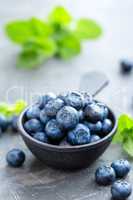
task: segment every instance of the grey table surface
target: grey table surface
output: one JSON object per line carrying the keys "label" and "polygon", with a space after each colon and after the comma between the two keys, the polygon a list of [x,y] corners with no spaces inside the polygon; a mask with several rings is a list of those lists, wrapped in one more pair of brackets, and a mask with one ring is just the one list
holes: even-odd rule
{"label": "grey table surface", "polygon": [[[132,89],[133,75],[123,76],[119,73],[119,60],[124,57],[132,57],[133,49],[133,29],[132,25],[133,13],[133,0],[124,1],[116,0],[101,1],[95,0],[56,0],[52,1],[48,0],[22,0],[19,1],[15,0],[0,0],[0,100],[3,101],[13,102],[16,97],[23,98],[30,102],[32,97],[36,94],[49,91],[60,92],[60,91],[78,89],[80,79],[84,73],[93,70],[100,70],[105,72],[108,76],[110,80],[110,85],[103,91],[97,97],[110,105],[115,111],[117,115],[124,112],[129,112],[131,115],[133,111],[132,104],[132,97],[133,93]],[[29,151],[24,144],[20,136],[7,133],[0,140],[0,200],[42,200],[46,199],[53,200],[95,200],[100,199],[105,200],[110,199],[110,187],[98,187],[94,181],[94,173],[97,166],[103,163],[109,163],[118,158],[126,158],[126,156],[122,151],[120,146],[112,144],[99,160],[91,166],[89,168],[74,172],[65,172],[49,168],[37,160]],[[19,50],[19,48],[9,42],[4,35],[3,28],[4,24],[10,20],[18,18],[26,18],[34,15],[43,18],[54,5],[65,5],[72,13],[75,18],[82,16],[94,18],[100,22],[104,30],[104,34],[102,38],[94,42],[88,42],[84,44],[82,53],[78,56],[69,61],[61,61],[54,59],[48,61],[38,69],[30,71],[16,69],[15,64],[16,56]],[[18,169],[12,169],[6,165],[5,158],[7,151],[14,147],[21,147],[26,152],[27,158],[23,167]],[[133,172],[132,170],[128,178],[133,184]],[[133,194],[130,198],[133,199]]]}

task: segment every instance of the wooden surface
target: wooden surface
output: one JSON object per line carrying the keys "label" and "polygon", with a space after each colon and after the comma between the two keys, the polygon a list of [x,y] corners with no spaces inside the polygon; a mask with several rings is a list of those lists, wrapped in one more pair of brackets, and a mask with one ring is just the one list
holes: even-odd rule
{"label": "wooden surface", "polygon": [[[133,113],[133,107],[131,107],[133,94],[132,90],[133,74],[126,76],[122,76],[119,72],[119,59],[127,56],[131,57],[133,53],[133,45],[132,41],[133,31],[132,25],[133,11],[133,0],[122,1],[118,0],[99,1],[97,0],[92,1],[88,0],[57,0],[53,1],[47,0],[27,0],[20,1],[14,0],[1,0],[0,5],[0,91],[0,100],[7,100],[10,102],[14,101],[17,96],[26,99],[29,103],[33,94],[40,92],[53,91],[58,92],[70,89],[78,89],[80,80],[83,74],[91,70],[102,70],[107,74],[111,82],[109,86],[103,92],[98,95],[98,98],[106,102],[115,110],[116,114],[127,112]],[[110,199],[110,187],[98,187],[94,181],[94,173],[97,166],[102,163],[109,163],[118,158],[126,158],[126,156],[121,150],[120,146],[116,145],[111,145],[101,158],[94,164],[87,169],[74,172],[65,172],[49,168],[35,159],[35,158],[29,151],[24,144],[20,136],[7,133],[0,138],[0,200],[74,200],[96,200],[100,199],[105,200]],[[69,61],[50,60],[37,70],[29,71],[15,69],[15,58],[19,49],[7,41],[2,29],[5,23],[12,19],[29,17],[35,15],[43,18],[53,6],[58,4],[66,5],[75,17],[86,16],[97,19],[102,25],[104,29],[104,35],[100,40],[93,42],[89,42],[85,44],[81,55]],[[5,159],[6,152],[15,147],[23,148],[27,156],[26,161],[23,167],[18,169],[9,168],[6,164]],[[127,179],[133,182],[133,173],[132,171]],[[133,199],[133,195],[129,198]]]}

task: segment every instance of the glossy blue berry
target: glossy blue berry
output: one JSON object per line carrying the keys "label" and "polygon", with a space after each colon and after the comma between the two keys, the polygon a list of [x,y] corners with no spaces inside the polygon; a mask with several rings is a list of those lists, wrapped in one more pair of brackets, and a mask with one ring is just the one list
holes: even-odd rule
{"label": "glossy blue berry", "polygon": [[14,132],[18,132],[18,116],[14,116],[11,118],[10,127],[11,125],[11,130]]}
{"label": "glossy blue berry", "polygon": [[61,130],[59,126],[57,121],[55,119],[51,119],[46,125],[45,130],[48,137],[53,140],[58,141],[59,141],[64,137],[65,133],[65,132]]}
{"label": "glossy blue berry", "polygon": [[102,129],[102,125],[101,121],[95,122],[97,123],[93,123],[85,121],[84,122],[84,123],[89,129],[92,134],[96,134],[100,132]]}
{"label": "glossy blue berry", "polygon": [[48,137],[45,132],[38,132],[34,134],[33,138],[41,142],[45,143],[49,143],[49,141]]}
{"label": "glossy blue berry", "polygon": [[8,120],[4,115],[0,115],[0,127],[3,133],[4,132],[7,130],[8,126]]}
{"label": "glossy blue berry", "polygon": [[95,180],[97,184],[105,186],[108,185],[112,184],[116,179],[116,177],[114,169],[112,167],[104,165],[104,166],[99,167],[96,171],[95,174]]}
{"label": "glossy blue berry", "polygon": [[32,106],[27,110],[26,115],[27,119],[30,119],[39,118],[40,114],[40,110],[38,106]]}
{"label": "glossy blue berry", "polygon": [[79,116],[79,122],[82,122],[84,119],[84,114],[83,110],[79,110],[78,112]]}
{"label": "glossy blue berry", "polygon": [[132,192],[132,188],[130,184],[129,183],[125,181],[119,181],[121,180],[114,182],[111,188],[112,199],[117,200],[125,200],[130,196]]}
{"label": "glossy blue berry", "polygon": [[104,119],[108,118],[109,114],[109,110],[107,106],[103,103],[99,102],[97,102],[97,106],[98,105],[102,108],[104,113],[103,112],[103,117]]}
{"label": "glossy blue berry", "polygon": [[87,120],[93,123],[95,123],[99,121],[103,120],[104,114],[103,108],[96,104],[97,103],[91,103],[93,104],[88,104],[85,109],[84,112],[85,116]]}
{"label": "glossy blue berry", "polygon": [[51,118],[47,116],[45,109],[43,109],[42,111],[41,109],[40,116],[40,121],[45,125],[50,119]]}
{"label": "glossy blue berry", "polygon": [[96,135],[97,134],[92,134],[90,138],[90,143],[96,142],[100,140],[101,139],[100,136]]}
{"label": "glossy blue berry", "polygon": [[113,126],[112,121],[109,119],[105,119],[102,124],[102,132],[104,135],[107,134],[112,130]]}
{"label": "glossy blue berry", "polygon": [[130,163],[126,160],[122,159],[118,160],[117,160],[112,163],[111,166],[115,171],[116,175],[118,178],[122,178],[126,176],[129,172],[131,168],[131,167]]}
{"label": "glossy blue berry", "polygon": [[24,127],[27,132],[29,133],[33,133],[42,131],[43,127],[42,129],[42,125],[40,121],[36,119],[32,119],[28,120],[28,121],[24,123]]}
{"label": "glossy blue berry", "polygon": [[45,106],[45,111],[47,115],[48,116],[52,117],[56,116],[57,112],[64,106],[64,101],[58,98],[56,99],[55,99],[48,101],[48,102]]}
{"label": "glossy blue berry", "polygon": [[25,158],[25,154],[22,150],[18,149],[14,149],[10,150],[7,154],[6,158],[7,162],[9,165],[10,166],[14,167],[18,167],[22,166],[23,162],[24,164]]}
{"label": "glossy blue berry", "polygon": [[121,72],[124,74],[130,73],[133,68],[133,62],[126,60],[122,60],[120,64],[121,68]]}
{"label": "glossy blue berry", "polygon": [[83,107],[86,107],[87,105],[92,103],[93,101],[92,95],[90,95],[90,94],[86,92],[82,92],[83,98]]}
{"label": "glossy blue berry", "polygon": [[74,108],[70,106],[65,106],[59,110],[56,116],[57,121],[60,126],[61,127],[65,129],[71,129],[75,127],[78,123],[79,122],[79,118],[78,111]]}
{"label": "glossy blue berry", "polygon": [[75,127],[76,128],[68,132],[67,138],[68,142],[72,145],[81,145],[86,144],[90,142],[90,132],[88,128],[88,127],[83,124],[79,124]]}
{"label": "glossy blue berry", "polygon": [[51,93],[48,93],[42,96],[40,96],[37,102],[37,105],[41,108],[39,109],[43,109],[47,103],[47,102],[56,98],[56,95],[54,93],[50,92]]}
{"label": "glossy blue berry", "polygon": [[69,106],[71,106],[79,110],[80,109],[83,107],[83,95],[81,93],[77,92],[70,92],[66,95],[65,99],[65,103]]}

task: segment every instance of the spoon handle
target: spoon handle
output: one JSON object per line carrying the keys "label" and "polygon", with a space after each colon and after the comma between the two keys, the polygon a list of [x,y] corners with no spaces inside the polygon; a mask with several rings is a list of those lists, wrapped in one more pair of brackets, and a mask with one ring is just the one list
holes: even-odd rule
{"label": "spoon handle", "polygon": [[100,92],[109,84],[109,80],[107,76],[102,72],[96,71],[93,71],[86,73],[81,77],[79,89],[81,90],[79,91],[85,91],[89,92],[92,96],[95,96]]}

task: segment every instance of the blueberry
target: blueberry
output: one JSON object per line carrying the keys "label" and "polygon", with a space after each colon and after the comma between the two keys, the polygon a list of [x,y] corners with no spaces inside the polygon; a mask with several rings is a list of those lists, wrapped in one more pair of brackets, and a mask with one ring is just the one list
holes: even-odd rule
{"label": "blueberry", "polygon": [[121,68],[121,72],[124,74],[130,73],[133,67],[133,62],[131,62],[127,60],[122,60],[120,64]]}
{"label": "blueberry", "polygon": [[23,151],[19,149],[14,149],[10,150],[7,154],[6,158],[7,162],[9,165],[10,166],[14,167],[18,167],[22,166],[23,162],[24,164],[25,159],[25,155]]}
{"label": "blueberry", "polygon": [[98,133],[102,130],[102,124],[99,120],[97,123],[93,123],[85,121],[84,120],[84,124],[89,128],[91,133],[93,134]]}
{"label": "blueberry", "polygon": [[24,127],[27,132],[29,133],[33,133],[42,131],[42,125],[40,121],[36,119],[32,119],[28,120],[28,121],[24,123]]}
{"label": "blueberry", "polygon": [[83,98],[83,105],[84,107],[93,102],[92,94],[91,96],[90,94],[86,92],[82,92]]}
{"label": "blueberry", "polygon": [[40,116],[40,121],[44,124],[46,124],[50,119],[51,118],[47,116],[45,109],[43,109],[42,111],[41,109]]}
{"label": "blueberry", "polygon": [[83,95],[81,93],[75,92],[70,92],[66,95],[65,99],[65,103],[69,106],[71,106],[79,110],[80,109],[83,107]]}
{"label": "blueberry", "polygon": [[109,166],[107,166],[105,165],[100,167],[96,170],[95,175],[95,179],[97,184],[105,186],[108,185],[112,184],[115,180],[116,178],[115,172],[113,168]]}
{"label": "blueberry", "polygon": [[79,120],[81,123],[84,119],[84,114],[83,110],[79,110],[78,112],[79,116]]}
{"label": "blueberry", "polygon": [[8,126],[8,120],[4,115],[0,115],[0,127],[3,133],[4,132],[7,130]]}
{"label": "blueberry", "polygon": [[45,106],[45,111],[48,116],[52,117],[56,116],[57,112],[64,106],[64,101],[58,98],[56,99],[55,99],[48,101],[48,102]]}
{"label": "blueberry", "polygon": [[79,118],[78,111],[74,108],[70,106],[64,106],[64,107],[60,109],[61,110],[57,113],[56,117],[58,124],[59,122],[60,127],[64,128],[65,129],[69,129],[73,128],[78,124],[79,120]]}
{"label": "blueberry", "polygon": [[104,119],[108,118],[109,114],[109,111],[107,106],[103,103],[99,102],[97,102],[97,106],[98,104],[104,111]]}
{"label": "blueberry", "polygon": [[59,127],[58,123],[55,119],[51,119],[46,125],[45,130],[48,137],[53,140],[58,141],[62,139],[64,137],[65,133],[66,132],[62,131],[61,130]]}
{"label": "blueberry", "polygon": [[116,175],[118,178],[122,178],[126,176],[129,172],[131,168],[130,164],[127,160],[121,159],[120,160],[114,161],[111,165],[111,166],[115,171]]}
{"label": "blueberry", "polygon": [[100,136],[99,136],[95,134],[94,134],[92,135],[91,135],[90,139],[90,143],[98,141],[101,139]]}
{"label": "blueberry", "polygon": [[18,132],[18,116],[13,116],[11,119],[11,124],[10,127],[11,125],[11,130],[14,132]]}
{"label": "blueberry", "polygon": [[61,93],[56,97],[64,101],[65,103],[65,99],[68,93],[69,92],[65,92]]}
{"label": "blueberry", "polygon": [[53,93],[48,93],[44,95],[39,97],[38,101],[37,102],[38,106],[39,104],[40,109],[43,109],[44,107],[47,103],[47,102],[56,98],[56,95]]}
{"label": "blueberry", "polygon": [[49,143],[49,140],[45,132],[38,132],[34,134],[33,138],[41,142],[45,143]]}
{"label": "blueberry", "polygon": [[72,145],[79,145],[86,144],[90,142],[90,132],[88,128],[88,127],[83,124],[79,124],[75,127],[76,128],[68,132],[67,138],[69,143]]}
{"label": "blueberry", "polygon": [[95,103],[91,103],[93,104],[88,104],[85,109],[84,113],[87,120],[92,122],[93,123],[97,123],[95,122],[99,121],[103,120],[104,115],[104,111],[103,108],[102,108],[98,105]]}
{"label": "blueberry", "polygon": [[26,116],[28,119],[39,118],[40,114],[40,110],[37,106],[33,106],[29,108],[26,113]]}
{"label": "blueberry", "polygon": [[102,133],[104,134],[108,134],[112,129],[113,125],[110,119],[106,119],[103,121],[102,128]]}
{"label": "blueberry", "polygon": [[132,188],[131,186],[128,182],[124,181],[119,181],[121,180],[114,182],[111,188],[111,190],[112,198],[116,200],[124,200],[128,198],[131,194],[132,192]]}

